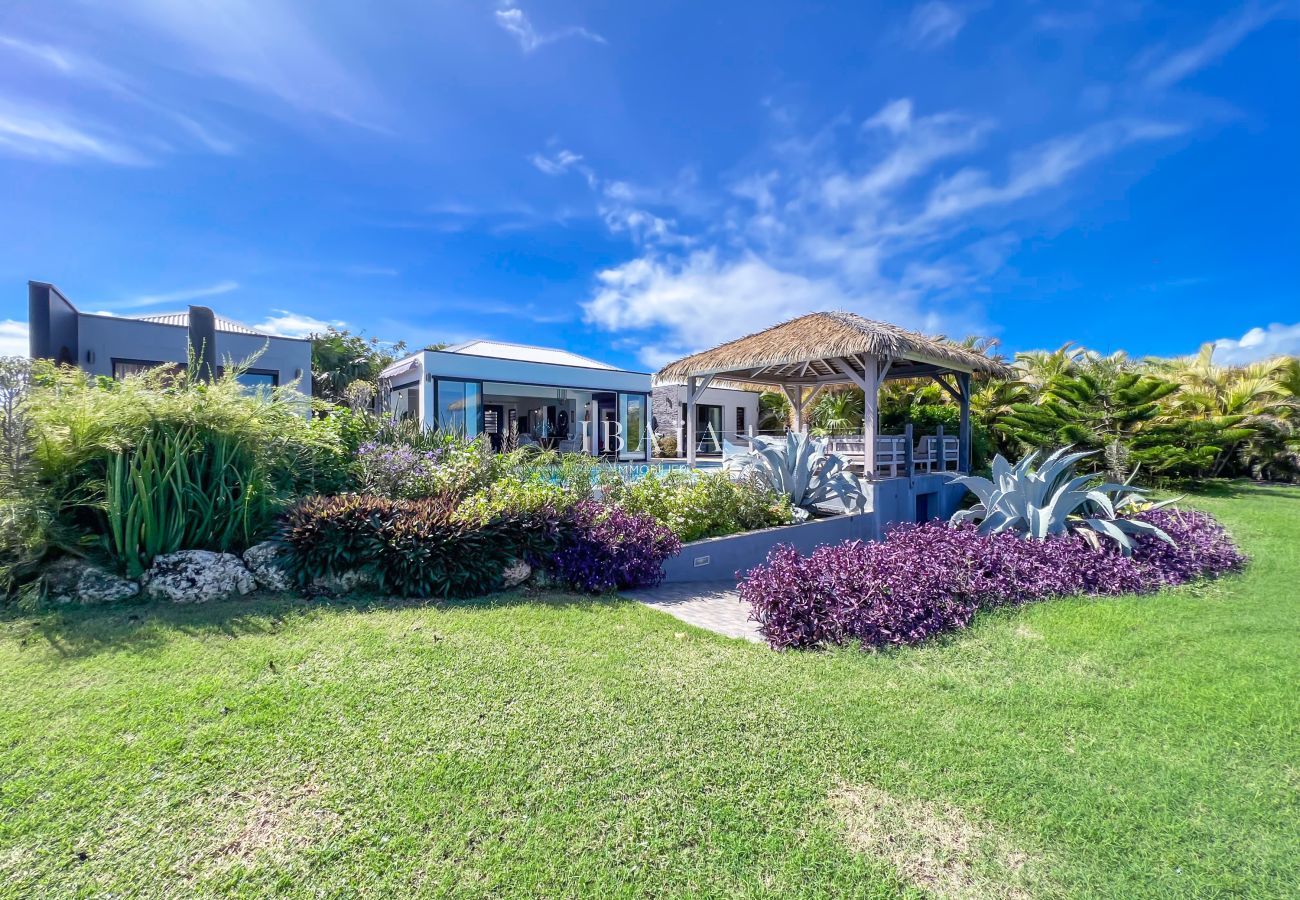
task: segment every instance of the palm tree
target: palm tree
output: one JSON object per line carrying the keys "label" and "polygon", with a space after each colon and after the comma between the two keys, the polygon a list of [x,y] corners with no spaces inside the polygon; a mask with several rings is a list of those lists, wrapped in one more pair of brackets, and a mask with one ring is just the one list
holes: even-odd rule
{"label": "palm tree", "polygon": [[1245,454],[1244,464],[1249,468],[1256,468],[1249,457],[1251,440],[1260,433],[1284,431],[1295,410],[1294,398],[1284,381],[1292,376],[1291,359],[1279,358],[1239,367],[1223,366],[1213,362],[1214,345],[1206,343],[1195,356],[1181,358],[1158,364],[1181,388],[1171,399],[1171,414],[1179,417],[1222,421],[1234,430],[1213,464],[1211,475],[1221,475],[1233,459]]}
{"label": "palm tree", "polygon": [[1019,373],[1018,381],[1036,393],[1040,392],[1055,378],[1074,374],[1085,359],[1087,354],[1084,348],[1076,346],[1070,341],[1054,351],[1029,351],[1016,353],[1014,367]]}
{"label": "palm tree", "polygon": [[817,434],[822,435],[829,435],[862,432],[865,406],[864,395],[860,390],[852,388],[825,391],[815,405],[811,415],[812,423]]}
{"label": "palm tree", "polygon": [[783,432],[790,427],[792,408],[788,398],[780,391],[763,391],[759,399],[759,412],[758,431],[763,432]]}

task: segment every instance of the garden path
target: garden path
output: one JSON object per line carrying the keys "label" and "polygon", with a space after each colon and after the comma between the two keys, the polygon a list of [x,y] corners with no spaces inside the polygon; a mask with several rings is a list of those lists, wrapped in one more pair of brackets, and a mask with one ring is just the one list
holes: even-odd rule
{"label": "garden path", "polygon": [[762,639],[756,623],[749,620],[749,606],[740,602],[735,583],[730,581],[663,584],[657,587],[623,592],[624,596],[671,615],[687,623],[733,638],[740,638],[761,643]]}

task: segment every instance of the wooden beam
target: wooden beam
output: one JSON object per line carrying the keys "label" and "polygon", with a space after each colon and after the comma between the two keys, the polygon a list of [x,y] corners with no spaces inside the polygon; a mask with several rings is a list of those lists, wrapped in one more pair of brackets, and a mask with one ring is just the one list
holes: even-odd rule
{"label": "wooden beam", "polygon": [[[937,374],[931,374],[931,378],[938,384],[959,403],[963,400],[963,396],[959,389],[949,384],[941,375]],[[964,373],[959,374],[965,375],[968,380],[969,376]]]}
{"label": "wooden beam", "polygon": [[868,390],[868,385],[866,377],[866,368],[865,366],[863,374],[859,374],[853,367],[849,360],[842,358],[836,358],[831,361],[835,367],[848,378],[851,382],[864,391]]}
{"label": "wooden beam", "polygon": [[971,376],[967,373],[960,373],[957,377],[961,395],[960,404],[959,455],[958,468],[961,473],[966,474],[970,473],[972,462],[972,434],[970,416],[971,386]]}
{"label": "wooden beam", "polygon": [[863,355],[864,376],[862,386],[864,393],[864,412],[863,431],[864,441],[863,474],[866,478],[874,477],[876,470],[876,440],[878,429],[879,383],[877,379],[878,367],[876,358]]}
{"label": "wooden beam", "polygon": [[694,468],[696,461],[696,406],[695,399],[697,395],[696,387],[697,379],[690,375],[687,379],[687,395],[685,433],[687,463],[689,468]]}

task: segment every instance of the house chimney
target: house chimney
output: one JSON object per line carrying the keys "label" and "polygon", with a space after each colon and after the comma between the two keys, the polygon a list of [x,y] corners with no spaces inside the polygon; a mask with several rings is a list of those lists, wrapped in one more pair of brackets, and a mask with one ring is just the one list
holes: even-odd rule
{"label": "house chimney", "polygon": [[198,370],[196,376],[200,381],[211,382],[216,378],[217,370],[216,331],[215,315],[211,309],[203,306],[190,306],[188,319],[189,323],[189,340]]}

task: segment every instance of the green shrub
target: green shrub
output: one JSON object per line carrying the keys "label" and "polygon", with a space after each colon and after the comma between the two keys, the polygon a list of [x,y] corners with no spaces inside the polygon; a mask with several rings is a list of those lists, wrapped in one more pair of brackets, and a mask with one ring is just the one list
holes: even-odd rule
{"label": "green shrub", "polygon": [[84,552],[87,538],[128,574],[137,575],[156,554],[181,549],[239,550],[270,532],[278,510],[296,494],[347,484],[350,462],[343,418],[325,426],[309,419],[307,398],[287,387],[250,395],[236,380],[234,367],[212,384],[191,380],[186,371],[156,370],[117,381],[90,377],[75,369],[38,362],[27,403],[32,440],[31,465],[51,522],[63,548]]}
{"label": "green shrub", "polygon": [[358,570],[374,578],[380,590],[410,597],[464,597],[482,594],[499,587],[504,569],[512,559],[523,559],[537,565],[550,556],[558,545],[565,530],[558,516],[544,509],[528,515],[499,515],[480,523],[454,516],[455,500],[450,495],[409,501],[358,495],[332,497],[312,497],[300,503],[286,515],[279,535],[290,549],[290,572],[300,584],[308,584],[315,579]]}
{"label": "green shrub", "polygon": [[633,514],[650,516],[667,527],[683,542],[791,523],[793,515],[788,499],[782,497],[755,478],[733,479],[724,473],[670,471],[658,476],[651,476],[632,481],[614,478],[606,479],[602,484],[607,499]]}

